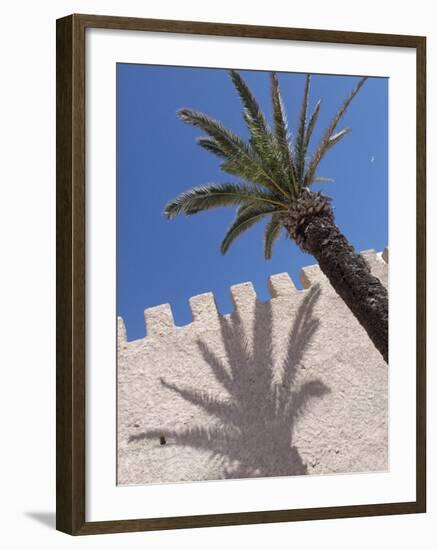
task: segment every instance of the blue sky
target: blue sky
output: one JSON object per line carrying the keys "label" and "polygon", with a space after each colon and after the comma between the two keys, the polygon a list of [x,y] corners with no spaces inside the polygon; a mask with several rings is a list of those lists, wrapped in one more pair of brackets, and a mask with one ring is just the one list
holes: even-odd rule
{"label": "blue sky", "polygon": [[[298,286],[301,267],[315,263],[314,258],[301,252],[294,243],[283,236],[275,246],[272,261],[264,260],[262,242],[263,224],[259,224],[235,241],[226,255],[222,256],[218,247],[235,212],[230,208],[213,210],[193,216],[166,220],[162,214],[165,204],[182,191],[204,183],[233,181],[232,177],[219,171],[219,159],[198,147],[195,140],[202,132],[178,120],[176,113],[181,107],[189,107],[215,117],[241,136],[247,136],[240,101],[233,87],[227,70],[117,64],[117,312],[125,321],[129,341],[145,336],[143,310],[166,302],[171,304],[176,325],[183,325],[191,321],[188,298],[212,290],[222,314],[232,311],[229,286],[251,280],[261,300],[269,300],[268,275],[287,271]],[[370,78],[364,85],[351,104],[338,129],[352,126],[352,132],[326,154],[317,174],[335,179],[335,183],[319,184],[315,186],[332,197],[337,223],[358,251],[370,248],[381,250],[388,244],[388,79]],[[313,135],[314,148],[331,118],[357,81],[357,77],[314,75],[311,82],[310,110],[321,97],[322,103],[318,124]],[[278,73],[279,80],[291,131],[296,126],[304,84],[305,74]],[[271,115],[269,74],[261,71],[241,71],[270,121]]]}

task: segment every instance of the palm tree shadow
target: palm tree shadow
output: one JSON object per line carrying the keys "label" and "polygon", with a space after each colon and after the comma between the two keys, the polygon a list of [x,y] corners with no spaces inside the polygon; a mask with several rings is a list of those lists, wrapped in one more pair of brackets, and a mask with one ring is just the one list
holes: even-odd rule
{"label": "palm tree shadow", "polygon": [[307,379],[303,382],[298,382],[298,372],[303,365],[304,354],[316,332],[320,321],[314,317],[314,307],[321,290],[315,285],[307,294],[299,308],[287,339],[285,354],[279,365],[274,359],[273,319],[271,302],[256,303],[252,337],[248,340],[244,334],[242,320],[237,311],[230,316],[220,318],[221,335],[226,354],[227,361],[223,361],[205,342],[199,339],[197,343],[200,352],[215,378],[222,385],[229,397],[222,399],[191,387],[181,387],[161,378],[161,385],[209,414],[215,420],[208,426],[194,425],[182,430],[165,431],[154,429],[131,436],[129,442],[147,439],[157,440],[164,436],[170,443],[209,452],[212,458],[222,463],[221,469],[223,478],[263,477],[307,474],[307,468],[292,441],[295,424],[312,399],[322,397],[331,390],[318,379]]}

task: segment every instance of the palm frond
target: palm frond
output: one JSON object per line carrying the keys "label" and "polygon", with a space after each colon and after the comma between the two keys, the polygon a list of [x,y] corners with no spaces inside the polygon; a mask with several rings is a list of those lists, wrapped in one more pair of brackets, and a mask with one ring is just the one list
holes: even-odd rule
{"label": "palm frond", "polygon": [[336,181],[335,180],[331,178],[328,178],[320,176],[314,176],[314,177],[311,183],[322,183],[327,182],[331,183]]}
{"label": "palm frond", "polygon": [[278,215],[273,215],[270,220],[266,226],[264,236],[264,255],[266,259],[271,259],[272,255],[273,247],[280,235],[283,226]]}
{"label": "palm frond", "polygon": [[233,83],[240,97],[243,104],[245,113],[250,121],[252,128],[265,137],[270,133],[270,130],[260,107],[243,78],[241,76],[236,70],[230,70],[230,75]]}
{"label": "palm frond", "polygon": [[213,184],[199,186],[182,193],[166,205],[164,211],[164,215],[170,219],[179,214],[191,215],[208,209],[221,207],[232,206],[250,203],[253,204],[266,204],[283,207],[283,204],[275,196],[261,188],[254,185],[239,184],[231,183]]}
{"label": "palm frond", "polygon": [[245,214],[247,211],[253,209],[254,206],[253,203],[246,203],[242,204],[238,207],[236,215],[238,217]]}
{"label": "palm frond", "polygon": [[355,96],[366,81],[368,77],[362,77],[359,81],[348,97],[346,99],[336,114],[333,118],[330,125],[327,130],[327,134],[331,137],[339,122],[345,113],[350,104]]}
{"label": "palm frond", "polygon": [[225,148],[220,146],[218,142],[214,138],[208,137],[198,137],[197,140],[197,144],[204,149],[220,158],[226,159],[229,158],[228,154],[225,149]]}
{"label": "palm frond", "polygon": [[239,95],[244,107],[244,118],[250,134],[250,142],[252,146],[262,158],[265,158],[265,153],[269,151],[270,147],[270,141],[271,131],[265,119],[264,115],[255,98],[244,80],[236,70],[230,70],[230,75],[233,83]]}
{"label": "palm frond", "polygon": [[285,174],[280,152],[273,134],[258,103],[244,80],[236,70],[230,70],[230,75],[233,83],[240,97],[244,107],[243,116],[250,134],[249,144],[262,160],[267,172],[271,175],[274,184],[279,192],[289,194],[289,186],[287,181],[284,181]]}
{"label": "palm frond", "polygon": [[235,239],[263,218],[279,210],[278,207],[273,207],[270,205],[253,205],[252,207],[248,207],[239,212],[233,222],[230,226],[221,244],[221,250],[222,254],[225,254]]}
{"label": "palm frond", "polygon": [[351,128],[345,128],[331,137],[328,142],[328,146],[329,148],[333,146],[338,143],[341,139],[351,131]]}
{"label": "palm frond", "polygon": [[316,170],[321,160],[328,149],[332,147],[336,143],[329,143],[339,122],[343,116],[351,102],[362,86],[367,79],[367,77],[362,77],[359,81],[350,94],[346,99],[331,121],[320,143],[311,160],[304,179],[306,187],[312,182]]}
{"label": "palm frond", "polygon": [[306,77],[304,93],[300,112],[298,129],[296,137],[295,150],[295,161],[297,169],[297,177],[299,182],[302,182],[303,175],[305,167],[305,157],[306,153],[305,146],[305,137],[307,120],[308,104],[309,91],[310,85],[311,75],[308,74]]}
{"label": "palm frond", "polygon": [[250,149],[247,145],[244,140],[227,128],[220,122],[200,112],[185,108],[182,108],[177,113],[180,119],[184,122],[200,128],[208,134],[209,138],[201,137],[198,141],[199,145],[213,153],[223,158],[229,159],[239,154],[248,157],[252,156]]}
{"label": "palm frond", "polygon": [[304,145],[305,151],[307,151],[315,125],[316,125],[319,113],[320,112],[321,100],[318,100],[309,121],[305,134],[305,138]]}
{"label": "palm frond", "polygon": [[286,115],[280,90],[279,83],[276,73],[272,71],[271,76],[271,90],[273,110],[274,127],[276,139],[278,144],[287,179],[289,184],[289,188],[293,196],[297,196],[298,192],[295,170],[289,144],[288,124]]}
{"label": "palm frond", "polygon": [[221,158],[225,160],[220,167],[224,171],[232,175],[236,175],[242,179],[253,182],[257,184],[265,186],[273,191],[286,194],[280,185],[275,181],[274,176],[267,165],[266,157],[261,157],[242,139],[218,121],[200,112],[185,108],[178,111],[178,115],[184,122],[200,128],[208,134],[208,137],[200,137],[197,142],[201,147]]}

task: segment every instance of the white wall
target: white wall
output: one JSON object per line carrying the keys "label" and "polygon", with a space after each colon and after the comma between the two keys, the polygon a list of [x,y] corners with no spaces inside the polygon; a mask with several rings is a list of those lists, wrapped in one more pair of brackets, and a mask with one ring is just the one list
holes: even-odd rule
{"label": "white wall", "polygon": [[[2,349],[0,387],[1,429],[1,538],[5,548],[19,548],[31,545],[49,550],[75,547],[94,548],[103,542],[108,550],[127,543],[132,548],[159,548],[176,545],[180,548],[216,548],[246,546],[264,548],[272,545],[315,548],[320,544],[337,550],[379,548],[386,544],[399,550],[415,547],[434,548],[437,520],[436,474],[432,466],[437,457],[436,431],[437,401],[429,401],[429,513],[424,516],[405,516],[224,528],[81,538],[72,538],[54,531],[47,523],[53,523],[54,501],[55,440],[54,275],[55,241],[54,207],[55,203],[55,18],[74,12],[228,22],[428,35],[428,127],[429,145],[436,141],[436,111],[432,99],[437,93],[436,75],[437,37],[431,1],[417,0],[410,7],[393,0],[352,3],[338,0],[294,3],[277,0],[257,4],[242,1],[198,2],[193,0],[145,2],[107,0],[103,3],[94,0],[74,1],[60,0],[50,3],[15,1],[3,5],[1,43],[1,170],[0,233],[2,238],[1,281],[0,289]],[[429,224],[429,281],[437,277],[437,256],[434,237],[437,227],[434,215]],[[437,360],[435,342],[429,341],[429,396],[437,390],[437,377],[433,368]],[[436,166],[429,146],[429,208],[437,207],[437,195],[432,184],[437,179]],[[436,290],[429,287],[429,336],[437,329],[437,317],[431,306],[436,304]]]}

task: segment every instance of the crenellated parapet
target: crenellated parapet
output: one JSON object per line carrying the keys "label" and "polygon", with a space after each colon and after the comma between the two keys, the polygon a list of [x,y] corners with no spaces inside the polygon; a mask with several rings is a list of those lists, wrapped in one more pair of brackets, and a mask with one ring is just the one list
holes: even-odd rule
{"label": "crenellated parapet", "polygon": [[[117,380],[117,478],[120,485],[227,479],[232,478],[387,471],[388,465],[388,366],[349,309],[333,289],[317,265],[302,268],[300,276],[302,289],[298,288],[287,273],[272,275],[268,281],[270,299],[261,301],[250,281],[230,287],[234,311],[221,316],[211,292],[189,298],[192,322],[176,327],[169,303],[146,309],[144,314],[147,336],[128,342],[123,320],[118,318]],[[388,285],[388,250],[381,253],[369,249],[361,253],[374,275]]]}
{"label": "crenellated parapet", "polygon": [[[330,286],[320,267],[316,264],[302,268],[300,275],[300,280],[304,290],[299,291],[288,273],[282,273],[273,275],[268,278],[268,287],[272,300],[282,297],[289,298],[294,295],[299,296],[306,290],[317,284]],[[144,314],[147,338],[162,337],[180,328],[175,324],[170,304],[163,304],[145,309]],[[211,324],[216,324],[220,314],[213,293],[209,292],[189,298],[189,305],[192,316],[192,323],[201,326],[207,326]],[[253,308],[258,298],[252,282],[245,282],[231,286],[230,291],[232,301],[235,311],[243,311]],[[387,279],[388,247],[383,252],[377,253],[374,249],[362,251],[361,254],[373,273],[385,283]],[[120,316],[118,322],[118,344],[128,343],[128,338],[123,320]]]}

